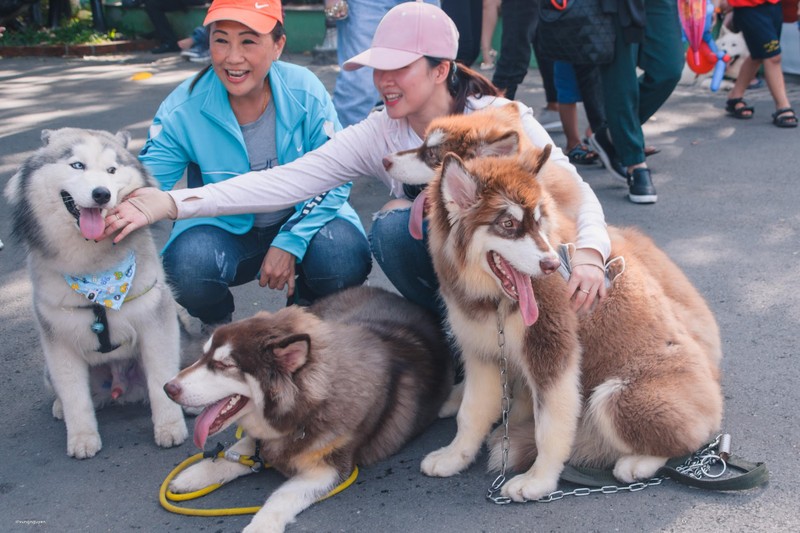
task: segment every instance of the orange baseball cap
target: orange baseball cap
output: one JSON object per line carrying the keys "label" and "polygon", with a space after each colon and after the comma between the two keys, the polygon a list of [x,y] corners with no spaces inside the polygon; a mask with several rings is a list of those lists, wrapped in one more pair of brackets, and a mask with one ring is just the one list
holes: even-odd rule
{"label": "orange baseball cap", "polygon": [[214,0],[208,10],[203,25],[206,26],[214,22],[228,20],[241,23],[260,34],[269,34],[278,22],[283,23],[283,12],[280,0]]}

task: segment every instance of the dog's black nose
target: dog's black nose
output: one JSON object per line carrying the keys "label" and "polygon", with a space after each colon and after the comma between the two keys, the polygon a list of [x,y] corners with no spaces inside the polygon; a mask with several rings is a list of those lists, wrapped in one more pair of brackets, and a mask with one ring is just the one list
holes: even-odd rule
{"label": "dog's black nose", "polygon": [[111,192],[105,187],[96,187],[92,192],[92,199],[99,205],[103,205],[109,202],[111,196]]}

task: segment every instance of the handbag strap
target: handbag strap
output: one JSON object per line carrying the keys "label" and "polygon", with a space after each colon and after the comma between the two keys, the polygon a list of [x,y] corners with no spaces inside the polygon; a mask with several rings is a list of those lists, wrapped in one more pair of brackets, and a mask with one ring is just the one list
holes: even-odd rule
{"label": "handbag strap", "polygon": [[565,10],[568,6],[568,0],[550,0],[551,5],[556,9],[560,11],[561,11]]}

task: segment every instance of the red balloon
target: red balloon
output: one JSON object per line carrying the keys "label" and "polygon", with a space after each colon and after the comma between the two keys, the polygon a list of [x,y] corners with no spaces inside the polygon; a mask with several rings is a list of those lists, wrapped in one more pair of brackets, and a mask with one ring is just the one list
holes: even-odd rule
{"label": "red balloon", "polygon": [[711,72],[714,68],[718,60],[717,56],[713,52],[705,41],[703,41],[700,46],[699,55],[700,60],[699,63],[695,61],[694,53],[691,47],[687,48],[686,57],[687,64],[691,70],[697,74],[705,74]]}

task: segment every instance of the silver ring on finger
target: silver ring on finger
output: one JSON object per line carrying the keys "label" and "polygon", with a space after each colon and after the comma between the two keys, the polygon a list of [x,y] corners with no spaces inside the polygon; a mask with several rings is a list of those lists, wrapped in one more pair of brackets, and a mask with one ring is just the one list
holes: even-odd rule
{"label": "silver ring on finger", "polygon": [[582,288],[579,288],[580,291],[588,295],[589,293],[590,295],[590,291]]}

